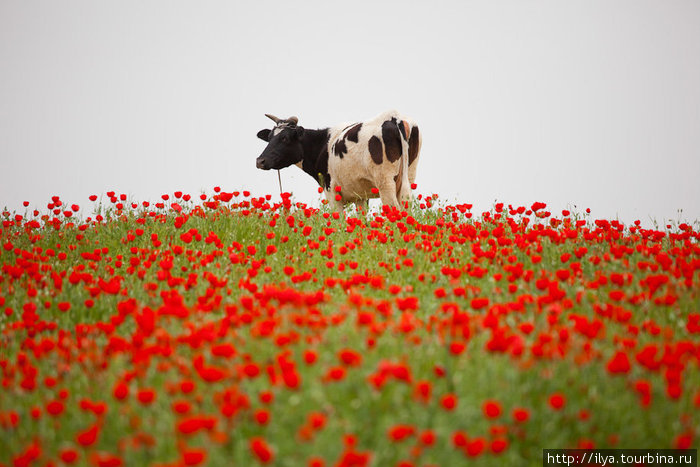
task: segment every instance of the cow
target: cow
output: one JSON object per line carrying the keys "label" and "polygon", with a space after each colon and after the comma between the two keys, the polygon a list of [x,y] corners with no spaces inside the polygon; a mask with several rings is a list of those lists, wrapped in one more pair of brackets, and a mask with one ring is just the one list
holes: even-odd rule
{"label": "cow", "polygon": [[416,172],[422,140],[418,126],[411,120],[396,111],[387,111],[370,120],[320,129],[307,129],[299,125],[297,116],[283,119],[265,113],[275,124],[274,128],[261,130],[256,136],[268,143],[261,155],[256,160],[256,167],[263,170],[280,169],[296,165],[316,180],[325,193],[326,198],[333,209],[341,210],[350,202],[367,211],[368,199],[380,197],[383,204],[399,208],[411,196],[411,186],[415,181]]}

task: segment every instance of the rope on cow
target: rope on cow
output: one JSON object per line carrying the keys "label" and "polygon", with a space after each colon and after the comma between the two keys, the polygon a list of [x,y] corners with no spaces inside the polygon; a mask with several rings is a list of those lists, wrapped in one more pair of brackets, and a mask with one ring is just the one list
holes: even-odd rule
{"label": "rope on cow", "polygon": [[283,191],[282,192],[281,177],[280,171],[279,169],[277,170],[278,174],[278,180],[279,184],[280,194],[281,195]]}

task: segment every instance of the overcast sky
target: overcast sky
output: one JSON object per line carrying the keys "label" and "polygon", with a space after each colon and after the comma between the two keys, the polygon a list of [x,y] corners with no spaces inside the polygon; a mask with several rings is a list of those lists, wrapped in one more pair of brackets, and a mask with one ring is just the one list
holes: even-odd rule
{"label": "overcast sky", "polygon": [[[393,107],[416,120],[424,136],[417,180],[419,193],[437,193],[448,202],[472,202],[479,211],[490,208],[495,200],[520,206],[541,200],[557,210],[567,207],[591,208],[595,218],[619,218],[625,221],[675,218],[700,219],[700,2],[694,0],[468,1],[244,1],[68,1],[0,0],[0,205],[19,210],[24,199],[44,208],[51,195],[58,194],[67,202],[89,206],[88,196],[114,190],[144,201],[179,189],[196,195],[219,184],[224,190],[249,189],[257,194],[278,193],[277,173],[256,170],[254,161],[265,145],[254,135],[271,124],[262,114],[297,115],[302,126],[316,128],[366,119]],[[294,166],[282,171],[283,187],[299,201],[318,205],[317,183]]]}

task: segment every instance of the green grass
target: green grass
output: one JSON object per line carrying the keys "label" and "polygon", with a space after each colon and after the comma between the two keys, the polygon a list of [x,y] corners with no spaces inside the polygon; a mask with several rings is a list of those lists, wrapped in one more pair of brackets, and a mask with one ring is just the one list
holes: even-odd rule
{"label": "green grass", "polygon": [[[555,216],[496,207],[486,215],[466,218],[458,206],[411,207],[410,211],[339,215],[275,199],[237,197],[209,207],[178,201],[184,211],[144,208],[120,211],[113,204],[97,206],[91,218],[36,218],[37,225],[8,216],[0,234],[0,378],[0,465],[20,462],[34,441],[40,447],[36,465],[58,462],[62,451],[76,452],[77,464],[96,465],[100,453],[111,453],[127,465],[178,463],[187,449],[203,448],[208,465],[246,465],[259,461],[250,448],[251,438],[260,437],[270,446],[273,465],[305,465],[313,458],[332,466],[350,451],[368,453],[371,465],[459,465],[471,457],[452,438],[461,430],[470,442],[485,440],[484,451],[468,460],[477,465],[541,465],[541,449],[584,446],[639,448],[696,447],[700,405],[697,334],[699,245],[697,231],[684,224],[662,232],[593,221],[586,216]],[[216,418],[216,426],[185,437],[176,430],[185,417],[172,410],[175,401],[189,401],[192,414]],[[602,330],[592,339],[576,329],[572,314],[601,322]],[[221,369],[225,377],[211,384],[202,379],[192,361],[202,355],[205,366]],[[658,370],[647,369],[635,358],[645,346],[657,346]],[[388,376],[378,390],[370,379],[393,365],[407,369],[410,379]],[[304,438],[302,428],[313,411],[326,415],[325,427]],[[620,351],[629,357],[630,370],[612,374],[607,363]],[[101,427],[96,443],[81,447],[77,435],[95,423]],[[291,363],[300,383],[295,389],[284,384],[281,356]],[[66,390],[65,411],[56,418],[47,413],[47,403],[59,398],[59,390]],[[401,423],[416,430],[402,441],[392,441],[387,433]],[[99,416],[79,407],[82,399],[106,403],[107,411]],[[358,366],[344,365],[337,355],[348,348],[362,356]],[[639,380],[651,384],[651,403],[643,406],[635,385]],[[151,405],[139,403],[135,394],[142,388],[154,388],[157,398]],[[229,358],[212,356],[211,348],[222,343],[232,344],[236,352]],[[498,418],[486,417],[481,406],[488,400],[496,401],[503,410]],[[117,382],[126,381],[131,394],[121,402],[112,393]],[[418,382],[430,383],[431,397],[421,402],[416,396]],[[453,393],[459,401],[453,411],[443,408],[439,399]],[[254,361],[262,372],[255,378],[244,376],[243,365]],[[431,429],[437,438],[432,446],[421,445],[419,434]],[[529,411],[529,421],[516,423],[511,414],[518,407]],[[266,426],[255,422],[255,411],[265,408],[271,417]],[[555,392],[564,396],[565,405],[557,411],[548,402]],[[668,281],[652,292],[647,278],[664,275]],[[346,369],[341,381],[327,380],[333,367]],[[195,389],[186,395],[177,388],[182,381],[194,381]],[[401,310],[401,300],[417,298],[418,308]],[[312,349],[319,356],[314,364],[305,364],[304,353]],[[233,417],[222,414],[227,403],[239,404]],[[503,452],[490,452],[494,440],[507,442]],[[450,352],[451,343],[464,343],[466,349],[457,355]],[[258,396],[268,390],[275,400],[264,405]],[[343,439],[354,434],[358,442],[351,449]],[[494,333],[502,335],[501,347],[494,348]],[[118,289],[109,291],[109,280],[119,281]],[[533,331],[525,333],[522,323],[532,323]],[[556,277],[559,270],[569,270],[569,277]],[[58,310],[61,303],[71,304],[68,312]],[[487,297],[486,307],[471,301]],[[152,313],[153,327],[143,323]],[[619,300],[610,291],[624,292]]]}

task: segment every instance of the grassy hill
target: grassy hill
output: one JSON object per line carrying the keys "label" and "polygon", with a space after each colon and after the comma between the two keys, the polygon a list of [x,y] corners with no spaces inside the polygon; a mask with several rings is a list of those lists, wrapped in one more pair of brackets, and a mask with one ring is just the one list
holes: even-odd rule
{"label": "grassy hill", "polygon": [[496,206],[489,212],[474,215],[469,204],[444,205],[431,197],[418,199],[408,211],[383,210],[365,215],[331,213],[294,202],[288,197],[251,197],[249,193],[218,192],[195,200],[181,193],[163,196],[162,203],[135,203],[110,191],[104,201],[83,210],[54,197],[47,213],[3,214],[0,248],[0,465],[250,465],[459,465],[469,458],[475,465],[541,465],[543,448],[587,447],[664,448],[697,446],[700,402],[699,232],[685,223],[656,231],[563,211],[552,216],[541,202],[528,207]]}

